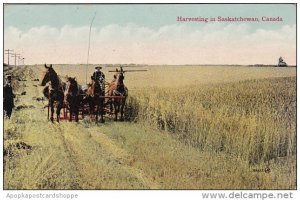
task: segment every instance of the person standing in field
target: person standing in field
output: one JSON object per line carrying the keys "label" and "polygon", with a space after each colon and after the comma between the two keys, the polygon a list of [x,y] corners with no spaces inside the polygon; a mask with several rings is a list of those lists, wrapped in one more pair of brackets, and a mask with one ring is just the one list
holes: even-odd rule
{"label": "person standing in field", "polygon": [[15,94],[13,93],[12,82],[12,76],[10,75],[9,74],[6,78],[6,83],[4,87],[3,88],[3,102],[4,116],[8,117],[10,119],[12,112],[12,110],[14,106],[14,102]]}

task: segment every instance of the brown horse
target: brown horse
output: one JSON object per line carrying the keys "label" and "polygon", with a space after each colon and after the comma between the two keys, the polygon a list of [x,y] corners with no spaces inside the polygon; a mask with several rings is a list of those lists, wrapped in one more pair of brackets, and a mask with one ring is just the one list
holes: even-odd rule
{"label": "brown horse", "polygon": [[51,111],[51,116],[50,118],[53,123],[54,120],[53,116],[54,114],[54,107],[56,107],[57,121],[58,123],[59,121],[60,112],[63,106],[64,96],[64,89],[65,85],[60,79],[57,74],[52,67],[52,63],[49,67],[45,64],[45,67],[47,70],[43,79],[41,85],[44,86],[49,82],[49,86],[45,87],[43,91],[45,97],[48,98],[48,106],[50,107]]}
{"label": "brown horse", "polygon": [[116,98],[110,99],[110,105],[111,113],[113,110],[113,106],[114,108],[115,117],[114,120],[117,121],[118,119],[118,113],[120,112],[121,114],[120,121],[124,121],[124,109],[126,101],[126,99],[128,95],[128,90],[123,81],[124,79],[124,73],[121,69],[121,71],[116,70],[117,73],[116,73],[114,77],[116,79],[111,83],[110,84],[108,90],[108,96],[115,96],[124,97],[122,98]]}
{"label": "brown horse", "polygon": [[104,80],[100,79],[101,80],[92,80],[92,83],[90,84],[86,93],[86,96],[84,101],[88,103],[89,105],[90,114],[95,115],[96,117],[96,122],[98,122],[98,115],[100,115],[100,122],[103,123],[104,123],[104,110],[105,102],[104,98],[102,98],[100,97],[105,95],[105,87]]}
{"label": "brown horse", "polygon": [[78,122],[79,109],[81,105],[82,99],[82,95],[80,95],[80,91],[79,86],[75,78],[68,77],[68,80],[66,84],[64,95],[64,100],[65,104],[69,110],[70,114],[69,119],[69,121],[72,121],[73,115],[74,113],[75,117],[75,121]]}

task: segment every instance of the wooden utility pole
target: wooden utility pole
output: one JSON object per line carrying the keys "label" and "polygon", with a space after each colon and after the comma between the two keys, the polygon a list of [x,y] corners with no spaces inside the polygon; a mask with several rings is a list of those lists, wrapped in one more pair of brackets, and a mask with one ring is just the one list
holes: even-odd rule
{"label": "wooden utility pole", "polygon": [[16,66],[16,61],[17,57],[21,54],[14,53],[13,55],[12,53],[12,57],[16,58],[15,59],[15,68]]}
{"label": "wooden utility pole", "polygon": [[20,60],[22,59],[21,56],[18,56],[18,65],[21,65],[21,61]]}
{"label": "wooden utility pole", "polygon": [[9,56],[13,54],[13,50],[9,49],[8,49],[4,51],[8,53],[4,53],[8,55],[8,66],[9,64]]}
{"label": "wooden utility pole", "polygon": [[24,59],[26,59],[20,56],[18,56],[18,64],[20,65],[24,65]]}

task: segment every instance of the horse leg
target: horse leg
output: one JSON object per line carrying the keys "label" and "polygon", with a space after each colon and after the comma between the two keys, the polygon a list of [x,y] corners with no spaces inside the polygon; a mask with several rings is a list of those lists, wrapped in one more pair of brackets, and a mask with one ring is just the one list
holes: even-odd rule
{"label": "horse leg", "polygon": [[99,105],[96,105],[96,111],[95,116],[96,114],[95,118],[97,119],[95,119],[97,124],[98,120],[98,116],[99,112]]}
{"label": "horse leg", "polygon": [[51,122],[54,122],[54,116],[53,118],[54,112],[54,102],[50,102],[50,108],[51,114],[50,115],[51,117],[50,118]]}
{"label": "horse leg", "polygon": [[112,115],[113,112],[113,100],[111,99],[109,99],[110,107],[110,111]]}
{"label": "horse leg", "polygon": [[60,113],[62,106],[62,105],[60,102],[57,106],[56,110],[57,120],[58,124],[59,123],[60,117]]}
{"label": "horse leg", "polygon": [[120,107],[121,116],[120,121],[124,121],[124,110],[125,104],[125,100],[122,99],[121,102],[121,109]]}
{"label": "horse leg", "polygon": [[93,115],[94,111],[94,106],[93,99],[91,99],[89,103],[89,114],[92,115]]}
{"label": "horse leg", "polygon": [[101,121],[99,122],[104,123],[105,122],[103,117],[104,113],[104,101],[102,98],[100,101],[100,111]]}
{"label": "horse leg", "polygon": [[85,115],[84,111],[85,112],[84,108],[84,104],[83,104],[79,107],[81,107],[81,111],[82,119],[84,119],[84,113]]}
{"label": "horse leg", "polygon": [[63,110],[63,114],[65,120],[67,117],[66,106],[64,103],[63,109],[62,107]]}
{"label": "horse leg", "polygon": [[118,101],[114,101],[115,115],[114,121],[117,121],[118,120],[118,116],[117,118],[118,115],[119,109],[119,102]]}
{"label": "horse leg", "polygon": [[79,120],[79,116],[78,118],[79,114],[79,107],[76,107],[75,112],[75,121],[78,122]]}
{"label": "horse leg", "polygon": [[73,109],[71,105],[70,108],[70,112],[69,121],[72,122],[73,114]]}
{"label": "horse leg", "polygon": [[48,101],[47,112],[48,110],[47,114],[47,118],[49,121],[49,112],[50,108],[49,107],[50,105]]}

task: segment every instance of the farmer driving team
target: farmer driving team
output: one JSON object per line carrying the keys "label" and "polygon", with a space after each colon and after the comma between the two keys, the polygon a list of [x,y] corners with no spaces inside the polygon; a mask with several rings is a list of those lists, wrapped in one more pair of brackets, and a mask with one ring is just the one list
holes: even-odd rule
{"label": "farmer driving team", "polygon": [[103,72],[101,71],[102,67],[98,66],[94,68],[96,69],[95,71],[91,77],[92,80],[95,81],[105,82],[105,76]]}
{"label": "farmer driving team", "polygon": [[[105,74],[101,71],[102,67],[98,66],[94,68],[96,69],[95,70],[92,76],[91,77],[92,81],[99,81],[104,84],[105,84]],[[116,81],[117,73],[118,73],[118,69],[116,69],[116,74],[114,74],[113,79],[109,85],[109,87]]]}

